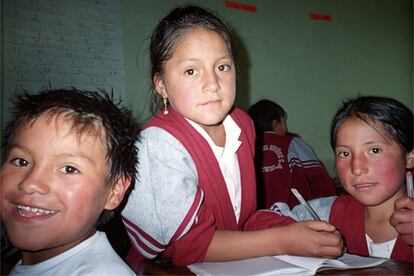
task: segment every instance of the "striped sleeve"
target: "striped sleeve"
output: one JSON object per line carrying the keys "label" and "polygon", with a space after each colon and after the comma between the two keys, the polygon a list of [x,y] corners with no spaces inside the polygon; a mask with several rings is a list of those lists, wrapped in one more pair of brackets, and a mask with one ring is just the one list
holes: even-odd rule
{"label": "striped sleeve", "polygon": [[292,140],[289,146],[288,152],[288,156],[289,170],[292,171],[294,167],[301,167],[305,168],[320,167],[322,166],[320,162],[309,145],[305,143],[302,139],[296,137],[292,139]]}
{"label": "striped sleeve", "polygon": [[132,244],[134,248],[147,258],[153,258],[165,250],[167,246],[179,239],[188,232],[192,225],[196,222],[197,214],[204,196],[202,190],[197,187],[197,172],[193,160],[182,144],[166,131],[155,127],[151,127],[144,130],[141,134],[141,138],[138,144],[139,151],[138,178],[135,188],[130,195],[126,206],[122,213],[123,221]]}

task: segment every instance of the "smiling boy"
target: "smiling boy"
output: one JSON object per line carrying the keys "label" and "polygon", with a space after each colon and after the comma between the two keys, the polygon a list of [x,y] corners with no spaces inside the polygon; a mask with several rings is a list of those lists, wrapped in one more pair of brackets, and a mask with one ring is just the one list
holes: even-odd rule
{"label": "smiling boy", "polygon": [[15,105],[14,115],[5,132],[5,147],[6,158],[1,169],[1,216],[8,235],[13,245],[22,250],[22,258],[12,271],[11,275],[41,274],[46,275],[83,275],[88,274],[111,275],[129,275],[133,273],[112,248],[105,234],[97,230],[95,226],[106,222],[123,206],[127,196],[135,183],[135,168],[137,152],[135,145],[139,130],[129,112],[115,103],[107,93],[72,90],[44,91],[36,95],[25,93],[18,96]]}

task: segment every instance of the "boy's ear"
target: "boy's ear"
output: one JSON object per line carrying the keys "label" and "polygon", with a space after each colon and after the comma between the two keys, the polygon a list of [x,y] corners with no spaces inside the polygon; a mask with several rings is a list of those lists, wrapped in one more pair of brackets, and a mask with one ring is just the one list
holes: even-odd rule
{"label": "boy's ear", "polygon": [[163,98],[168,98],[167,91],[163,78],[158,74],[156,74],[153,79],[154,87],[155,87],[155,91]]}
{"label": "boy's ear", "polygon": [[129,187],[131,183],[131,181],[129,177],[120,177],[110,190],[110,191],[107,198],[104,209],[108,210],[112,210],[118,207],[121,203],[123,199],[125,194]]}
{"label": "boy's ear", "polygon": [[407,154],[407,163],[406,167],[407,169],[411,169],[414,168],[414,150],[413,150]]}

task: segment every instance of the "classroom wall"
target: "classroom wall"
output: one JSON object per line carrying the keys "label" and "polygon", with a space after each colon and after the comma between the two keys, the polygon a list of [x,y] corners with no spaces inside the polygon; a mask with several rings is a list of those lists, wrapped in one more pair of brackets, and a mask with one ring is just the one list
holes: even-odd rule
{"label": "classroom wall", "polygon": [[[257,12],[225,8],[225,1],[211,0],[191,2],[213,9],[233,27],[237,36],[239,53],[238,57],[239,69],[237,104],[246,109],[259,99],[266,98],[276,101],[284,107],[288,114],[288,129],[302,136],[313,148],[334,176],[334,168],[333,155],[329,145],[329,130],[331,118],[343,100],[359,95],[373,95],[390,96],[403,102],[413,109],[413,0],[322,0],[318,1],[302,0],[249,0],[237,2],[257,6]],[[126,98],[138,117],[144,120],[149,117],[149,77],[148,44],[152,30],[160,18],[176,5],[187,1],[121,0],[122,6],[124,31]],[[316,14],[331,20],[312,20],[309,14]]]}
{"label": "classroom wall", "polygon": [[[288,113],[288,126],[290,131],[300,134],[313,148],[333,175],[333,155],[329,146],[329,127],[332,116],[343,100],[358,95],[374,94],[395,97],[413,109],[413,0],[240,0],[241,3],[257,7],[257,12],[252,12],[226,8],[224,0],[195,0],[191,2],[212,9],[233,27],[237,38],[238,79],[237,104],[246,109],[259,99],[266,98],[276,101],[282,105]],[[120,0],[121,5],[124,51],[125,92],[124,96],[128,105],[133,108],[135,115],[143,122],[150,116],[149,107],[149,81],[150,69],[148,55],[149,37],[158,20],[177,5],[190,2],[181,0]],[[4,82],[4,60],[4,34],[4,0],[0,4],[1,22],[1,99],[3,108],[5,99]],[[317,14],[332,18],[328,21],[312,20],[309,14]]]}

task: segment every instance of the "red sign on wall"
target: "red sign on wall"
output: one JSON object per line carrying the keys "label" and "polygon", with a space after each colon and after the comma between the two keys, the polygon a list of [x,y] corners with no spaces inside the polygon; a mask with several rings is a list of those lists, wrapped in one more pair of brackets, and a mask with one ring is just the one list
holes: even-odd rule
{"label": "red sign on wall", "polygon": [[225,7],[228,8],[237,9],[245,11],[253,12],[257,12],[257,6],[244,4],[231,1],[225,1]]}
{"label": "red sign on wall", "polygon": [[327,21],[331,21],[332,20],[332,16],[328,14],[322,14],[314,13],[310,13],[309,16],[311,20]]}

